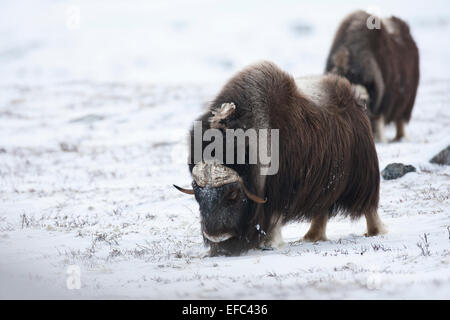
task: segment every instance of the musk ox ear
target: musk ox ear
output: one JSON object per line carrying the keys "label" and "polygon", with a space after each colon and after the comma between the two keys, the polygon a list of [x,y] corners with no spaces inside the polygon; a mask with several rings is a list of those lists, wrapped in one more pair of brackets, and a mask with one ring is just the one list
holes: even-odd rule
{"label": "musk ox ear", "polygon": [[185,189],[178,186],[174,184],[173,185],[174,187],[181,192],[192,195],[194,195],[194,190],[190,189]]}
{"label": "musk ox ear", "polygon": [[236,108],[235,104],[231,102],[232,103],[223,103],[220,107],[215,110],[211,111],[213,115],[213,116],[209,118],[210,126],[212,128],[225,128],[225,125],[221,123],[222,121],[228,117],[234,112]]}

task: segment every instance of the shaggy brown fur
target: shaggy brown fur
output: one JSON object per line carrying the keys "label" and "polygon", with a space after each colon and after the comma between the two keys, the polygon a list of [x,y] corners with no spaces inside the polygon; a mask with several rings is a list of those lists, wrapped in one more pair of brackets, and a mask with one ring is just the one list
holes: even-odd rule
{"label": "shaggy brown fur", "polygon": [[[379,197],[379,186],[380,180],[377,154],[370,129],[370,123],[348,80],[335,75],[319,76],[314,89],[320,94],[319,98],[312,97],[297,84],[293,77],[282,71],[273,63],[265,62],[247,68],[232,78],[224,87],[210,106],[209,110],[200,118],[204,131],[211,125],[208,120],[216,109],[224,103],[234,102],[236,108],[235,112],[221,122],[224,128],[236,129],[260,128],[279,129],[279,172],[275,175],[259,176],[258,165],[226,165],[237,171],[250,191],[269,200],[264,204],[252,203],[245,215],[245,223],[240,231],[241,243],[225,249],[232,251],[240,251],[260,245],[266,236],[270,236],[275,225],[279,222],[283,224],[289,221],[310,221],[322,215],[325,224],[327,218],[339,214],[355,219],[368,214],[376,213]],[[256,224],[260,226],[262,232],[255,229]],[[193,149],[191,149],[191,163],[193,162]],[[192,172],[193,163],[189,167]]]}
{"label": "shaggy brown fur", "polygon": [[386,123],[395,122],[397,127],[397,140],[404,136],[403,127],[410,119],[416,95],[419,79],[419,56],[418,49],[410,33],[408,25],[402,20],[396,17],[392,17],[388,19],[381,19],[381,29],[369,29],[366,24],[370,15],[363,11],[358,11],[349,15],[341,24],[336,33],[326,64],[326,72],[337,74],[345,77],[353,84],[358,84],[365,87],[369,95],[369,113],[377,140],[382,138],[382,132],[377,132],[375,122],[379,121]]}

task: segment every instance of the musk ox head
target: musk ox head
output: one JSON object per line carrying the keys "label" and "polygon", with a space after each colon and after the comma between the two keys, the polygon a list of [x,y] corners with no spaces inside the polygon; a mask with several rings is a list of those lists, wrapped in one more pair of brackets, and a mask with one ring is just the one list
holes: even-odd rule
{"label": "musk ox head", "polygon": [[248,227],[250,206],[251,201],[258,203],[264,203],[267,201],[251,193],[246,187],[242,179],[236,171],[215,161],[209,161],[207,162],[201,162],[195,165],[192,171],[193,181],[192,183],[193,189],[189,190],[174,185],[179,191],[189,194],[195,195],[195,198],[199,204],[201,216],[201,228],[205,243],[210,245],[211,249],[211,255],[235,255],[246,249],[247,241],[244,236],[243,231]]}

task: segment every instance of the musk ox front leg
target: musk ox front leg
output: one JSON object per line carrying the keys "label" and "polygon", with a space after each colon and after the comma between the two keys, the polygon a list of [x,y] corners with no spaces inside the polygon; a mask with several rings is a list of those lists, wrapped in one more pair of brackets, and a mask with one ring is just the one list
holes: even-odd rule
{"label": "musk ox front leg", "polygon": [[384,117],[385,116],[380,115],[380,116],[373,120],[372,121],[372,128],[375,142],[381,142],[383,143],[388,142],[388,141],[385,136],[384,131],[385,124]]}
{"label": "musk ox front leg", "polygon": [[308,231],[303,238],[303,241],[312,242],[321,241],[325,241],[327,240],[326,233],[326,229],[328,218],[328,214],[322,214],[313,218],[309,229]]}
{"label": "musk ox front leg", "polygon": [[281,219],[278,219],[273,228],[268,235],[268,239],[264,242],[264,247],[267,248],[275,249],[279,249],[283,248],[285,244],[282,237],[282,232],[281,232],[283,224],[282,223]]}
{"label": "musk ox front leg", "polygon": [[367,233],[364,235],[368,237],[370,236],[374,236],[387,233],[387,230],[385,226],[382,222],[376,210],[373,210],[365,214],[365,216],[367,224]]}

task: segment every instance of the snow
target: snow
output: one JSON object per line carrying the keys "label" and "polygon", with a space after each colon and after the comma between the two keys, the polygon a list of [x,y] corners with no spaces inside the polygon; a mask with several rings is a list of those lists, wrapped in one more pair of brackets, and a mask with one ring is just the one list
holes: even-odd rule
{"label": "snow", "polygon": [[[295,242],[307,232],[308,224],[290,224],[282,229],[285,247],[272,251],[253,250],[241,257],[207,257],[200,230],[198,206],[193,198],[174,189],[172,183],[188,187],[190,179],[186,164],[186,134],[190,125],[229,77],[248,64],[268,59],[296,76],[321,73],[337,25],[346,14],[358,8],[367,9],[373,3],[352,1],[337,5],[336,1],[284,2],[231,1],[214,3],[208,1],[45,1],[12,1],[3,4],[0,22],[0,71],[0,253],[0,298],[63,298],[246,299],[363,299],[450,299],[450,168],[429,163],[429,159],[450,143],[450,46],[447,39],[450,28],[450,6],[447,1],[379,1],[378,8],[383,15],[396,14],[408,21],[421,53],[421,81],[412,120],[407,127],[408,142],[377,144],[381,170],[392,161],[414,165],[418,170],[399,179],[381,182],[380,216],[389,229],[389,234],[371,238],[364,237],[365,222],[336,218],[330,221],[327,230],[329,241],[314,243]],[[67,268],[73,264],[81,268],[81,289],[69,290]],[[79,25],[71,16],[79,10]],[[394,137],[394,128],[388,127],[387,136]]]}

